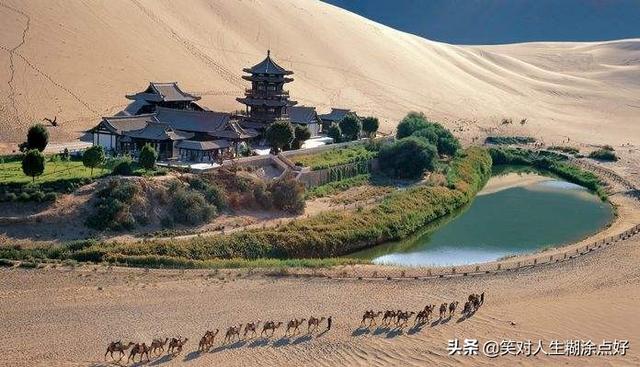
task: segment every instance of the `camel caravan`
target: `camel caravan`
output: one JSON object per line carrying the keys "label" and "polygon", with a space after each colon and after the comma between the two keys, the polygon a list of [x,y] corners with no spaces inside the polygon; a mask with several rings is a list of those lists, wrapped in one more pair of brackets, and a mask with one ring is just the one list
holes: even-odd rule
{"label": "camel caravan", "polygon": [[[307,327],[307,335],[314,334],[326,319],[326,331],[331,330],[332,317],[316,317],[312,316],[308,318],[292,319],[286,322],[267,321],[263,323],[259,320],[243,324],[235,325],[228,327],[221,342],[221,347],[233,342],[257,337],[262,323],[261,331],[258,337],[267,339],[272,338],[277,329],[286,327],[283,338],[292,337],[301,333],[301,327],[306,321]],[[175,337],[162,339],[153,339],[150,344],[129,342],[125,345],[121,340],[109,343],[104,358],[110,355],[112,361],[118,363],[129,353],[126,363],[135,362],[137,356],[141,364],[144,360],[150,362],[150,355],[157,357],[164,353],[167,345],[167,355],[173,357],[181,353],[184,346],[189,338]],[[208,352],[214,347],[215,341],[220,329],[206,331],[199,342],[197,351],[201,353]]]}
{"label": "camel caravan", "polygon": [[[396,326],[394,327],[401,330],[408,325],[412,316],[415,315],[414,326],[422,325],[430,322],[430,318],[434,313],[436,309],[436,304],[425,305],[423,309],[417,312],[412,311],[394,310],[377,311],[371,310],[365,311],[361,319],[360,328],[370,328],[377,325],[377,319],[381,316],[380,326],[386,327]],[[463,307],[462,314],[463,318],[468,318],[477,311],[484,302],[485,292],[479,294],[470,294]],[[439,307],[439,320],[443,320],[447,318],[452,318],[455,314],[459,304],[458,300],[450,303],[442,303]]]}

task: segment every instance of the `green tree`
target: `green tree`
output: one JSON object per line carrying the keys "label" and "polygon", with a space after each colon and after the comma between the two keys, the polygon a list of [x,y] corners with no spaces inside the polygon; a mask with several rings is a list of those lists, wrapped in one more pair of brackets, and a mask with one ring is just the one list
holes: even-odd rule
{"label": "green tree", "polygon": [[291,148],[294,149],[300,149],[302,145],[305,141],[311,137],[311,133],[308,127],[306,126],[299,125],[295,125],[294,132],[294,139],[292,143],[291,144]]}
{"label": "green tree", "polygon": [[147,170],[151,170],[155,169],[156,162],[158,157],[158,155],[154,147],[148,143],[143,146],[140,152],[139,158],[138,163],[139,161],[140,166]]}
{"label": "green tree", "polygon": [[48,131],[44,125],[39,123],[30,127],[28,131],[26,144],[21,144],[21,150],[25,149],[27,150],[36,149],[42,152],[46,147],[48,143],[49,137]]}
{"label": "green tree", "polygon": [[417,137],[407,137],[390,144],[384,145],[379,152],[378,160],[381,171],[386,175],[394,178],[413,179],[420,178],[426,170],[433,170],[436,164],[437,150],[435,146],[428,143],[425,139]]}
{"label": "green tree", "polygon": [[333,139],[334,143],[340,143],[342,140],[342,132],[340,127],[336,123],[332,123],[327,132],[327,136]]}
{"label": "green tree", "polygon": [[371,139],[371,137],[375,137],[376,132],[378,131],[379,125],[379,121],[376,117],[370,116],[362,119],[362,130],[367,133],[367,134]]}
{"label": "green tree", "polygon": [[283,148],[289,146],[294,139],[295,134],[294,129],[290,122],[285,120],[281,120],[273,123],[268,127],[265,133],[266,140],[268,141],[274,152],[276,154]]}
{"label": "green tree", "polygon": [[426,117],[423,113],[413,112],[409,112],[401,121],[398,125],[397,129],[396,138],[401,139],[407,137],[411,135],[415,132],[423,129],[428,127],[429,123]]}
{"label": "green tree", "polygon": [[22,163],[22,170],[25,175],[32,177],[32,182],[35,182],[35,177],[40,175],[44,172],[45,164],[45,157],[38,149],[32,149],[27,152],[23,158]]}
{"label": "green tree", "polygon": [[105,158],[105,154],[102,146],[95,145],[85,150],[82,159],[83,165],[91,169],[91,174],[93,177],[93,168],[100,166],[104,162]]}
{"label": "green tree", "polygon": [[357,140],[362,129],[362,123],[359,117],[352,113],[345,116],[339,123],[340,128],[342,133],[344,137],[347,141]]}

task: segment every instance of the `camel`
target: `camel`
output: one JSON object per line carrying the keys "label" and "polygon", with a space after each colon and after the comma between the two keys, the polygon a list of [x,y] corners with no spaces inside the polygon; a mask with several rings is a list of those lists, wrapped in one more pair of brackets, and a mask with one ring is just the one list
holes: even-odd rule
{"label": "camel", "polygon": [[164,342],[160,339],[153,339],[152,343],[151,344],[151,352],[157,354],[155,355],[160,354],[164,352],[164,347],[167,343],[169,339],[165,338]]}
{"label": "camel", "polygon": [[293,319],[288,322],[287,327],[285,334],[286,335],[288,335],[290,330],[293,329],[293,333],[290,335],[295,335],[298,331],[299,326],[307,319],[301,318],[303,319]]}
{"label": "camel", "polygon": [[452,317],[455,313],[456,308],[459,302],[457,301],[453,302],[452,301],[449,305],[449,317]]}
{"label": "camel", "polygon": [[188,337],[183,340],[180,336],[179,338],[172,338],[167,349],[167,354],[177,355],[177,354],[181,353],[183,347],[186,343],[188,341]]}
{"label": "camel", "polygon": [[471,311],[471,302],[467,301],[468,302],[465,302],[462,313],[465,315],[468,315]]}
{"label": "camel", "polygon": [[427,312],[426,310],[422,310],[417,313],[414,321],[414,325],[419,324],[423,324],[427,322],[428,322],[427,317]]}
{"label": "camel", "polygon": [[131,342],[130,341],[127,345],[123,345],[121,341],[117,341],[115,342],[111,342],[108,346],[105,354],[104,356],[105,360],[108,353],[112,354],[111,355],[112,360],[114,360],[113,353],[115,352],[119,352],[121,357],[117,360],[119,361],[126,355],[125,351],[129,349],[135,343]]}
{"label": "camel", "polygon": [[211,347],[213,344],[215,340],[215,338],[219,331],[219,329],[214,330],[216,331],[206,331],[204,335],[201,339],[199,343],[198,351],[201,352],[208,351]]}
{"label": "camel", "polygon": [[149,355],[150,347],[145,344],[147,343],[138,343],[133,346],[133,347],[127,360],[127,365],[131,359],[135,364],[135,358],[136,354],[140,355],[140,362],[142,362],[142,359],[145,354],[148,362],[150,360]]}
{"label": "camel", "polygon": [[365,326],[365,321],[369,320],[369,324],[368,327],[370,327],[376,325],[376,318],[381,315],[382,315],[382,311],[376,312],[372,311],[374,310],[368,310],[370,311],[365,311],[361,322],[361,326]]}
{"label": "camel", "polygon": [[252,337],[256,336],[257,334],[256,330],[261,321],[259,320],[256,322],[247,323],[244,330],[244,337],[246,338],[248,332],[252,332]]}
{"label": "camel", "polygon": [[431,315],[434,311],[436,306],[435,304],[430,304],[432,305],[426,305],[424,309],[425,313],[426,311],[426,316],[425,318],[426,322],[429,322],[429,319]]}
{"label": "camel", "polygon": [[387,310],[386,312],[385,310],[381,323],[383,325],[389,325],[392,319],[396,318],[397,314],[397,311],[391,310]]}
{"label": "camel", "polygon": [[[313,316],[311,316],[308,321],[308,328],[307,333],[311,333],[311,332],[316,330],[320,323],[325,320],[325,317],[317,318]],[[313,325],[313,330],[311,330],[311,329]]]}
{"label": "camel", "polygon": [[416,313],[412,311],[411,312],[407,311],[404,312],[400,312],[397,316],[396,326],[400,328],[403,328],[407,323],[410,317]]}
{"label": "camel", "polygon": [[240,339],[240,333],[242,329],[242,324],[237,325],[239,326],[232,326],[228,328],[226,332],[225,337],[223,344],[227,344],[226,343],[231,341],[235,336],[239,341]]}
{"label": "camel", "polygon": [[447,307],[447,303],[442,303],[439,309],[440,320],[441,319],[445,319],[444,318],[446,315]]}
{"label": "camel", "polygon": [[273,321],[268,321],[263,325],[263,329],[261,333],[261,337],[265,332],[271,331],[271,333],[267,336],[269,337],[273,336],[274,333],[276,329],[280,327],[283,323],[281,322],[276,323]]}

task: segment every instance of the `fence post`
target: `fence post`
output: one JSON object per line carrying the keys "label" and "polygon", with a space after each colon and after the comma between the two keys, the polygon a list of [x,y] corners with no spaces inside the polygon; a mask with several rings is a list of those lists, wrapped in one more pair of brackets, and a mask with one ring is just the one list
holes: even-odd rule
{"label": "fence post", "polygon": [[501,265],[500,262],[497,266],[497,270],[501,270]]}
{"label": "fence post", "polygon": [[552,254],[549,258],[549,261],[552,262],[553,260],[553,256]]}
{"label": "fence post", "polygon": [[534,259],[533,264],[536,265],[537,265],[537,259]]}

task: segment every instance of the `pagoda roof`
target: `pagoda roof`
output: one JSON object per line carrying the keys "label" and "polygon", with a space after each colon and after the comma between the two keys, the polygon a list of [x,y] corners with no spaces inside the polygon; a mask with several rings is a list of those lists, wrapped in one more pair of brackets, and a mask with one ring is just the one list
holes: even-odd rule
{"label": "pagoda roof", "polygon": [[258,132],[253,129],[241,127],[237,120],[230,120],[224,129],[217,131],[208,133],[212,136],[229,139],[236,140],[250,139],[259,136]]}
{"label": "pagoda roof", "polygon": [[163,83],[151,82],[145,91],[131,95],[127,95],[126,98],[133,100],[137,100],[141,99],[150,102],[191,102],[199,100],[200,97],[184,92],[179,88],[176,82]]}
{"label": "pagoda roof", "polygon": [[269,107],[282,107],[290,105],[294,105],[298,102],[284,99],[267,99],[245,98],[237,98],[236,100],[241,103],[253,106],[259,105],[263,105]]}
{"label": "pagoda roof", "polygon": [[257,64],[250,68],[243,69],[243,71],[253,74],[259,74],[282,75],[290,75],[294,72],[285,69],[277,64],[270,56],[270,49],[267,53],[267,57],[261,62]]}
{"label": "pagoda roof", "polygon": [[169,140],[175,141],[176,140],[183,140],[192,138],[195,134],[186,132],[174,130],[169,123],[156,121],[149,121],[144,128],[125,132],[124,135],[133,138],[152,140],[160,141]]}
{"label": "pagoda roof", "polygon": [[319,122],[319,118],[317,113],[315,107],[305,106],[292,106],[287,108],[287,113],[291,122],[295,124],[307,125],[317,123]]}

